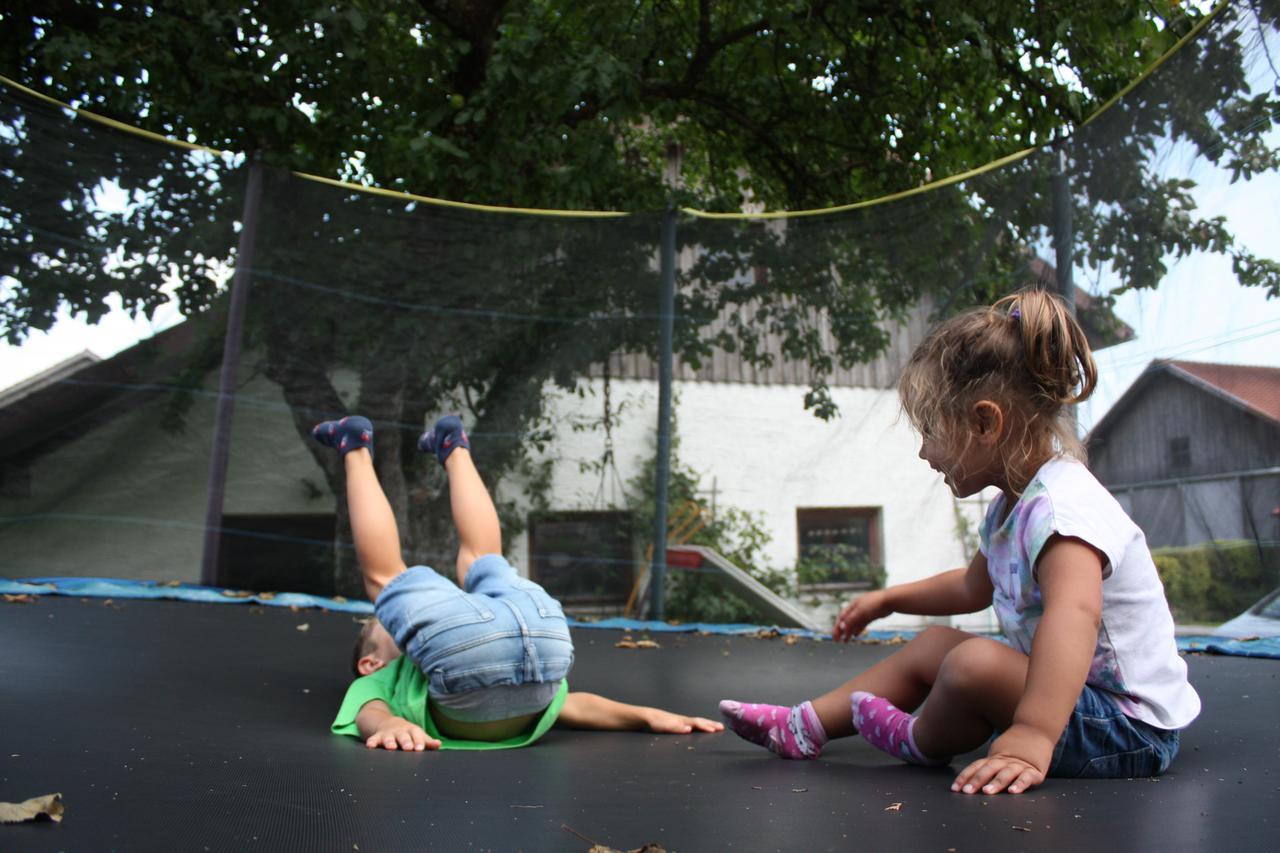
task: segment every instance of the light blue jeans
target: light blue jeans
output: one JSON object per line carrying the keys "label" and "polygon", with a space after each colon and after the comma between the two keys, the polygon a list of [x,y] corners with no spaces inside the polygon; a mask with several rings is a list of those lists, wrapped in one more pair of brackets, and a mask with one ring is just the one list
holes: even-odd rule
{"label": "light blue jeans", "polygon": [[463,589],[425,565],[410,568],[389,582],[375,601],[375,613],[400,648],[428,678],[430,695],[446,695],[498,686],[537,683],[557,683],[569,673],[575,656],[565,616],[559,603],[534,582],[521,577],[502,555],[486,555],[476,560],[468,570]]}

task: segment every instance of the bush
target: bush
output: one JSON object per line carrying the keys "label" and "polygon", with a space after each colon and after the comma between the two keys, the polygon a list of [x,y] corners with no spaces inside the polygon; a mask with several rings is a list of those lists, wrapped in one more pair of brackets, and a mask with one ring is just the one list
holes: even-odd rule
{"label": "bush", "polygon": [[1175,619],[1180,622],[1220,622],[1238,615],[1280,584],[1280,546],[1249,541],[1215,541],[1192,546],[1155,549],[1152,553]]}
{"label": "bush", "polygon": [[[720,506],[713,518],[700,504],[701,473],[681,463],[677,455],[678,443],[673,437],[668,484],[668,524],[690,511],[699,513],[701,525],[679,540],[683,543],[713,548],[774,592],[787,597],[795,592],[791,573],[764,565],[763,552],[772,539],[760,516],[737,508]],[[701,571],[676,569],[666,573],[664,588],[664,619],[686,622],[736,623],[761,621],[761,615],[755,607],[729,592]],[[635,526],[635,535],[642,541],[650,541],[656,503],[653,484],[655,461],[652,456],[629,483],[628,498]]]}
{"label": "bush", "polygon": [[796,563],[795,574],[797,583],[802,586],[830,584],[858,584],[870,589],[883,588],[886,578],[884,567],[870,563],[862,550],[848,544],[837,544],[816,549],[811,553],[805,555]]}

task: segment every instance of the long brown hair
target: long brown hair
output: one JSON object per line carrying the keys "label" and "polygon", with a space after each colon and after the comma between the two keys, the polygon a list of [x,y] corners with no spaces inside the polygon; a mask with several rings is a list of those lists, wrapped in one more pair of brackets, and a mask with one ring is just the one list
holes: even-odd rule
{"label": "long brown hair", "polygon": [[898,382],[903,409],[917,430],[958,451],[970,440],[967,415],[971,405],[981,399],[989,399],[1003,406],[1010,431],[1001,449],[1007,480],[1017,494],[1031,473],[1028,469],[1058,452],[1086,461],[1086,452],[1077,435],[1069,405],[1088,399],[1096,387],[1097,369],[1083,331],[1061,298],[1040,289],[1026,289],[1000,299],[992,306],[961,313],[939,324],[913,353]]}

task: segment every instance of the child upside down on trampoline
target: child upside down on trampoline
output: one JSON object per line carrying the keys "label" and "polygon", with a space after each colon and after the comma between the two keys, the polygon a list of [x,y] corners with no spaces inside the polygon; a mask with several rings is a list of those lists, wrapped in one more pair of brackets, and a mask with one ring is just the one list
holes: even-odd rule
{"label": "child upside down on trampoline", "polygon": [[457,415],[444,416],[419,440],[419,448],[436,456],[448,476],[451,510],[460,543],[456,566],[457,585],[427,566],[405,567],[395,517],[375,474],[372,454],[373,428],[366,418],[353,416],[316,425],[312,437],[343,454],[351,529],[368,596],[375,603],[375,617],[363,626],[352,663],[356,674],[331,728],[334,733],[363,738],[367,747],[392,750],[487,749],[526,746],[539,738],[553,725],[596,730],[647,730],[660,733],[716,732],[723,729],[721,722],[617,702],[595,694],[568,691],[566,678],[575,657],[562,606],[535,583],[520,576],[501,554],[501,531],[495,506],[472,461],[469,440]]}

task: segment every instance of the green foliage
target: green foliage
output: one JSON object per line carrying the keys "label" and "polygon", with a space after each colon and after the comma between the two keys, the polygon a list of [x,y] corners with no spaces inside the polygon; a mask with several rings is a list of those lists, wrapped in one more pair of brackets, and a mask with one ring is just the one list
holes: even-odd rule
{"label": "green foliage", "polygon": [[887,575],[883,566],[872,564],[861,549],[842,543],[824,547],[801,557],[795,568],[796,582],[800,585],[808,585],[837,583],[841,584],[852,583],[862,585],[870,589],[883,588]]}
{"label": "green foliage", "polygon": [[1201,623],[1217,623],[1238,615],[1280,584],[1280,547],[1249,541],[1217,541],[1194,546],[1155,549],[1152,553],[1175,618],[1180,622]]}
{"label": "green foliage", "polygon": [[[793,573],[763,565],[763,550],[772,540],[759,515],[736,508],[718,506],[714,518],[703,508],[700,493],[702,474],[680,462],[677,453],[678,442],[673,436],[667,506],[668,528],[672,527],[672,520],[687,518],[690,511],[702,512],[702,526],[681,543],[713,548],[771,590],[783,595],[795,594]],[[729,623],[760,621],[760,615],[753,607],[697,571],[672,567],[667,573],[664,588],[664,617],[672,620]],[[639,472],[628,484],[629,501],[635,524],[635,534],[641,541],[652,542],[655,507],[655,454],[647,459]]]}

